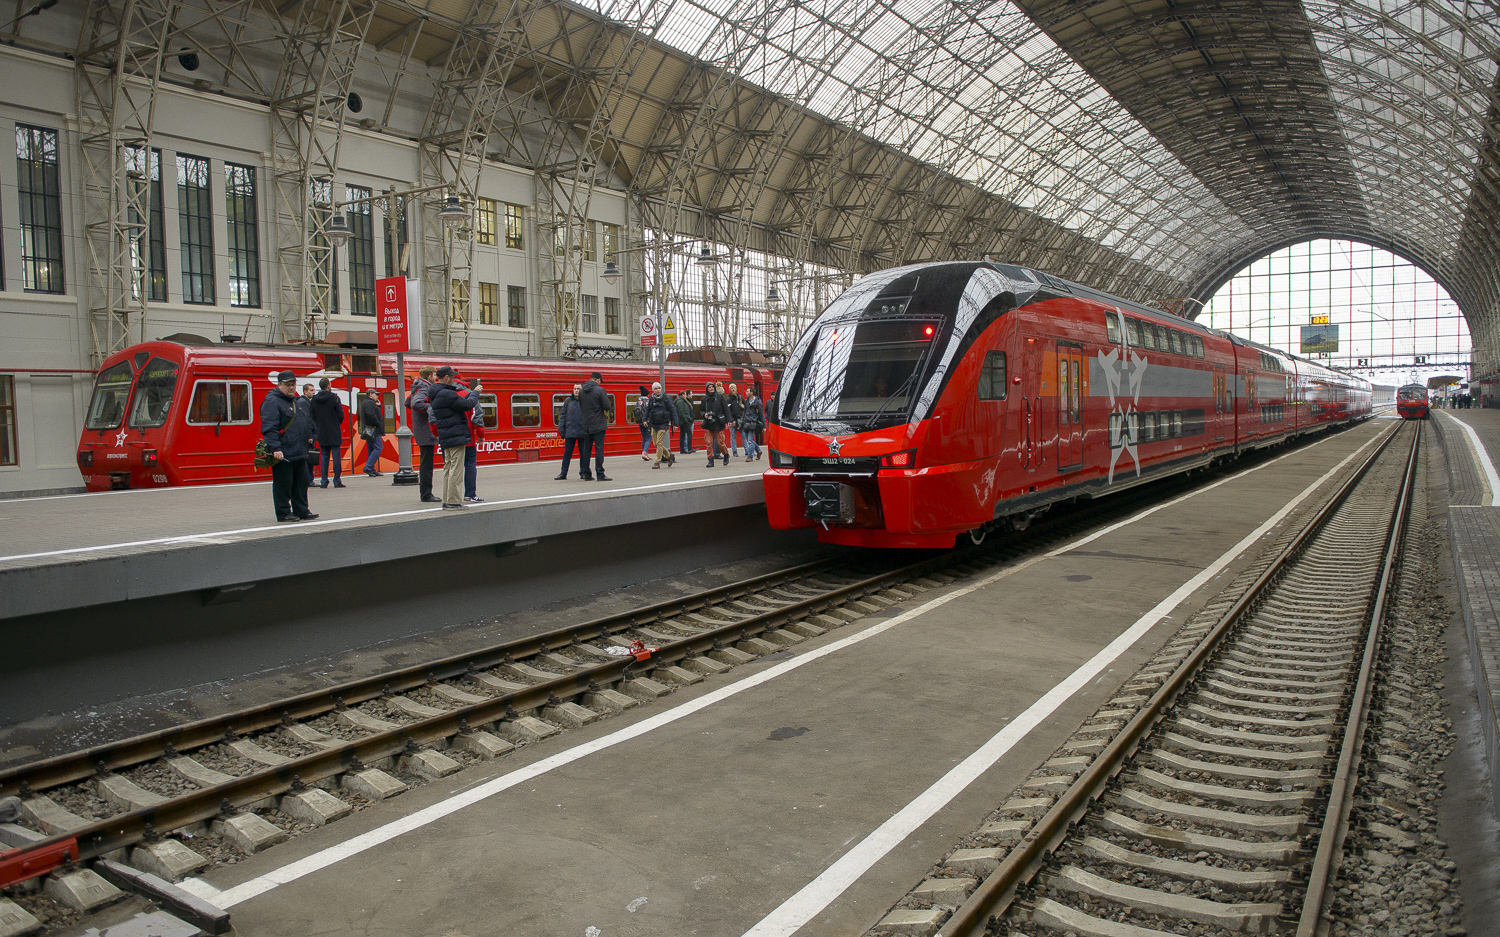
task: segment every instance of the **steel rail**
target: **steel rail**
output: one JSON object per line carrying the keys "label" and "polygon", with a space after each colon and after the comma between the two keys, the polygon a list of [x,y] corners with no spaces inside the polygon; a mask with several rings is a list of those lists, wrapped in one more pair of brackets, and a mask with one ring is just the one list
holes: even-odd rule
{"label": "steel rail", "polygon": [[416,688],[435,680],[461,676],[473,669],[484,669],[519,658],[566,648],[578,642],[599,638],[768,588],[830,570],[843,558],[832,557],[744,579],[690,595],[540,634],[311,691],[272,703],[254,706],[31,763],[0,770],[0,795],[39,792],[110,770],[132,766],[164,756],[172,750],[185,751],[239,735],[315,717],[343,706],[355,705],[386,694]]}
{"label": "steel rail", "polygon": [[[955,555],[943,554],[853,582],[803,600],[656,648],[646,663],[629,656],[585,668],[577,672],[505,693],[310,754],[209,787],[198,789],[154,806],[123,813],[0,854],[0,863],[26,873],[15,881],[47,873],[67,861],[77,862],[95,858],[171,829],[233,813],[238,809],[374,761],[417,750],[420,746],[540,707],[556,704],[619,681],[632,679],[636,672],[666,666],[754,636],[880,590],[941,565],[952,565]],[[409,685],[425,685],[426,678]]]}
{"label": "steel rail", "polygon": [[945,922],[937,937],[970,937],[984,933],[991,918],[1004,912],[1011,904],[1019,887],[1032,879],[1052,853],[1119,772],[1148,733],[1209,660],[1244,615],[1258,603],[1268,588],[1323,528],[1403,427],[1398,423],[1338,489],[1220,619],[1144,705],[981,884]]}
{"label": "steel rail", "polygon": [[1352,703],[1329,796],[1317,849],[1309,873],[1302,911],[1296,933],[1297,937],[1315,937],[1324,908],[1331,900],[1354,794],[1374,686],[1374,672],[1382,635],[1387,602],[1397,573],[1397,562],[1415,488],[1418,443],[1422,435],[1422,424],[1418,422],[1398,503],[1388,531],[1381,572],[1367,620],[1368,626],[1362,660],[1352,697]]}

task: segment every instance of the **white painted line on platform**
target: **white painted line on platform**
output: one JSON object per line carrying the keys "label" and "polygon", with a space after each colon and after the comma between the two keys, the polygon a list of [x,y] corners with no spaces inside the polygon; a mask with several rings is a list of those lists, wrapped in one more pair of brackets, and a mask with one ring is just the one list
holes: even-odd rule
{"label": "white painted line on platform", "polygon": [[[145,540],[87,546],[19,555],[0,556],[0,563],[14,561],[147,546],[186,544],[213,538],[274,531],[290,534],[313,527],[441,512],[441,506],[368,515],[298,522],[294,525],[280,523],[264,526],[188,534]],[[614,495],[668,488],[677,489],[759,477],[762,472],[749,474],[720,476],[683,482],[665,483],[616,489],[601,489],[598,494]],[[588,499],[594,495],[574,491],[570,493],[495,501],[465,505],[465,511],[481,511],[512,505],[562,500],[571,498]]]}
{"label": "white painted line on platform", "polygon": [[1471,450],[1484,476],[1483,482],[1486,488],[1485,497],[1481,498],[1481,506],[1500,506],[1500,479],[1484,445],[1474,428],[1465,422],[1445,411],[1438,411],[1440,415],[1450,420],[1463,430]]}
{"label": "white painted line on platform", "polygon": [[[1310,446],[1279,457],[1153,507],[1051,551],[1004,568],[979,581],[947,593],[857,633],[805,653],[627,727],[553,755],[452,796],[399,819],[224,890],[209,892],[215,887],[200,880],[191,889],[224,910],[368,850],[401,835],[426,826],[460,810],[561,767],[646,734],[866,640],[1049,558],[1069,551],[1160,511],[1314,447]],[[1348,461],[1373,443],[1374,439],[1343,460],[1246,540],[1250,541],[1271,526]],[[1117,646],[1124,636],[1109,646]]]}
{"label": "white painted line on platform", "polygon": [[[924,824],[1070,698],[1130,648],[1193,593],[1240,556],[1358,454],[1377,440],[1371,440],[1334,466],[1244,538],[1151,609],[1102,650],[1051,689],[973,753],[918,796],[807,885],[745,933],[743,937],[789,937],[814,918],[882,858]],[[1048,555],[1076,548],[1076,544]]]}

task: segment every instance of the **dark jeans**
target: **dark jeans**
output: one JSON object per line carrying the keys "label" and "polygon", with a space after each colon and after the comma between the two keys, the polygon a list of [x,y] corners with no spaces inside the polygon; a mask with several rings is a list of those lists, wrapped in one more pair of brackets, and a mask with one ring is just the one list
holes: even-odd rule
{"label": "dark jeans", "polygon": [[559,474],[560,477],[567,477],[576,445],[580,455],[580,476],[587,477],[587,465],[585,451],[583,447],[584,440],[574,437],[567,437],[565,443],[564,456]]}
{"label": "dark jeans", "polygon": [[466,448],[465,457],[465,498],[471,498],[477,497],[477,446],[471,445]]}
{"label": "dark jeans", "polygon": [[435,460],[435,445],[420,445],[418,447],[420,458],[419,473],[419,497],[424,498],[431,496],[433,475]]}
{"label": "dark jeans", "polygon": [[320,462],[320,480],[325,487],[328,483],[329,466],[332,465],[333,471],[333,480],[338,483],[341,478],[341,446],[323,446]]}
{"label": "dark jeans", "polygon": [[592,450],[594,463],[594,475],[604,476],[604,450],[606,431],[601,431],[587,435],[580,440],[580,474],[587,478],[592,477],[587,474],[590,455]]}
{"label": "dark jeans", "polygon": [[367,439],[367,446],[369,453],[365,465],[365,472],[373,472],[378,470],[378,462],[383,452],[384,446],[384,441],[383,437],[378,437],[374,439]]}
{"label": "dark jeans", "polygon": [[678,425],[679,443],[679,453],[684,454],[689,454],[693,452],[692,441],[693,427],[691,423],[685,426]]}
{"label": "dark jeans", "polygon": [[304,516],[310,513],[307,496],[311,476],[306,459],[301,457],[293,459],[281,459],[271,465],[273,505],[278,519],[292,515]]}
{"label": "dark jeans", "polygon": [[648,424],[643,423],[639,425],[642,438],[642,455],[646,454],[650,451],[651,445],[651,430]]}

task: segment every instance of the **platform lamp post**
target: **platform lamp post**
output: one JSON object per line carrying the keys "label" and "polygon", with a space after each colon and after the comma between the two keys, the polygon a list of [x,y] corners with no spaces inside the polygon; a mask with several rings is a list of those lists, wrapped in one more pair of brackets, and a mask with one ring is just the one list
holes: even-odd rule
{"label": "platform lamp post", "polygon": [[[435,185],[400,191],[391,189],[379,194],[341,201],[335,204],[335,215],[326,234],[335,245],[346,242],[354,233],[347,223],[343,209],[351,204],[381,202],[387,221],[389,246],[394,253],[398,237],[398,219],[394,210],[398,202],[404,206],[411,197],[449,188],[445,185]],[[412,438],[404,403],[405,377],[403,351],[396,351],[396,401],[398,424],[396,432],[398,455],[398,469],[392,478],[392,485],[406,486],[418,484],[420,476],[411,466]],[[459,228],[469,220],[469,212],[463,208],[458,196],[450,193],[444,199],[443,207],[438,211],[438,217],[449,231]],[[406,279],[407,253],[404,249],[397,260],[402,278]]]}

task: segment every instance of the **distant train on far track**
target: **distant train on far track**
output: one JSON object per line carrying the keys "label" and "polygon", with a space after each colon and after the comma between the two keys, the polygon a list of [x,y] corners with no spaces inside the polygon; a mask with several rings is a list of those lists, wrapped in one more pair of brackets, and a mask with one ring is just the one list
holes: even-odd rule
{"label": "distant train on far track", "polygon": [[1019,528],[1057,502],[1105,494],[1371,415],[1371,384],[1358,377],[1040,272],[1015,265],[966,262],[907,266],[868,275],[831,303],[801,336],[790,356],[769,416],[767,444],[771,466],[763,477],[771,525],[781,529],[816,527],[823,542],[878,547],[948,548],[961,536],[977,542],[994,528]]}
{"label": "distant train on far track", "polygon": [[[251,458],[260,435],[259,408],[274,385],[269,376],[284,369],[296,372],[298,388],[326,377],[349,411],[343,431],[343,454],[349,472],[366,457],[365,443],[358,434],[358,399],[372,389],[379,394],[387,432],[380,469],[396,469],[397,393],[407,393],[421,365],[453,365],[466,383],[481,378],[482,438],[475,445],[479,465],[559,459],[565,447],[556,423],[573,386],[599,370],[614,404],[613,423],[607,428],[606,453],[613,456],[641,452],[639,428],[629,422],[638,395],[658,378],[657,365],[644,363],[489,357],[415,352],[405,356],[406,375],[395,374],[395,356],[355,347],[217,344],[201,338],[185,336],[133,345],[110,356],[99,369],[77,451],[77,464],[90,491],[269,480],[269,469],[254,469]],[[753,387],[764,397],[774,391],[778,368],[668,363],[667,390],[686,394],[698,413],[706,382],[738,383],[741,392]]]}
{"label": "distant train on far track", "polygon": [[1405,419],[1428,419],[1430,404],[1428,390],[1425,385],[1419,383],[1405,384],[1398,389],[1396,397],[1397,409],[1399,416]]}

